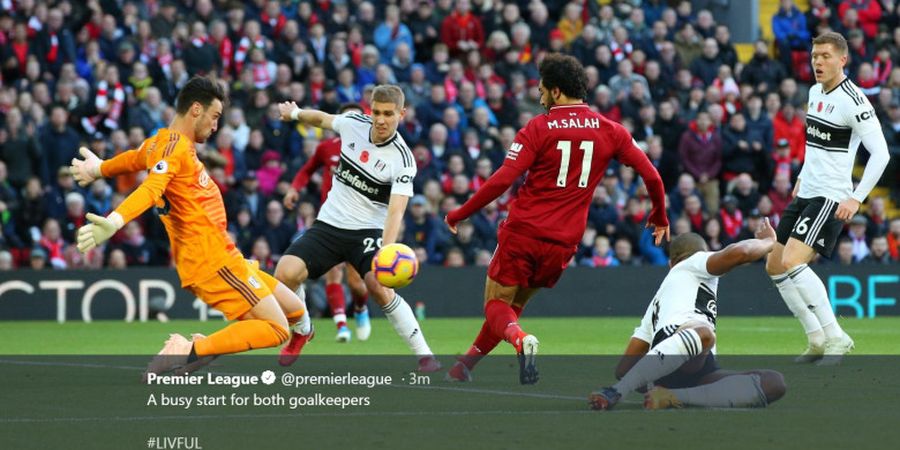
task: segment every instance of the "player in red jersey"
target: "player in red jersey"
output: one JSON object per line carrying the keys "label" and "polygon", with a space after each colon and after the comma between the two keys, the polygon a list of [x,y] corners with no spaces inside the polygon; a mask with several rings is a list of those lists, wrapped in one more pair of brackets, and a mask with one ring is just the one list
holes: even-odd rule
{"label": "player in red jersey", "polygon": [[669,226],[665,211],[664,188],[660,176],[644,153],[639,149],[626,129],[594,112],[582,100],[586,94],[587,78],[581,64],[574,57],[551,53],[540,63],[541,102],[548,112],[534,118],[518,132],[502,166],[465,204],[449,213],[445,219],[450,230],[455,233],[457,225],[507,190],[510,185],[527,171],[527,177],[510,208],[509,215],[498,229],[498,244],[489,266],[485,290],[485,321],[471,348],[448,372],[448,379],[469,382],[471,368],[503,339],[515,346],[519,359],[521,384],[534,384],[538,379],[534,361],[539,341],[523,331],[516,321],[529,300],[540,288],[554,286],[573,255],[585,229],[589,207],[595,188],[601,181],[611,158],[632,167],[644,180],[653,204],[648,220],[657,245],[669,237]]}
{"label": "player in red jersey", "polygon": [[[354,316],[357,322],[356,335],[362,341],[367,340],[371,333],[369,313],[367,308],[368,294],[363,280],[354,268],[343,263],[334,267],[325,274],[326,295],[337,329],[336,341],[341,343],[351,341],[351,334],[346,322],[346,302],[342,284],[343,272],[345,265],[347,270],[347,279],[354,305]],[[332,173],[340,161],[341,141],[339,135],[319,142],[313,156],[306,162],[293,179],[291,187],[286,194],[283,201],[286,208],[292,210],[299,199],[299,193],[308,183],[312,175],[320,168],[324,167],[321,190],[321,203],[324,203],[332,184]],[[340,107],[339,115],[349,112],[365,113],[360,104],[350,103]]]}

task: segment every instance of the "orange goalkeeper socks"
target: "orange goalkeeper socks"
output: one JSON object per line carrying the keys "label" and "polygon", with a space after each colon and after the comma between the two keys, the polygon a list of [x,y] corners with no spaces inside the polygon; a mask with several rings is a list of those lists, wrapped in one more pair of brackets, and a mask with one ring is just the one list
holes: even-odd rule
{"label": "orange goalkeeper socks", "polygon": [[253,349],[272,347],[282,344],[289,339],[288,331],[276,323],[263,320],[250,319],[236,322],[203,339],[194,341],[194,352],[199,357],[214,355],[237,353]]}

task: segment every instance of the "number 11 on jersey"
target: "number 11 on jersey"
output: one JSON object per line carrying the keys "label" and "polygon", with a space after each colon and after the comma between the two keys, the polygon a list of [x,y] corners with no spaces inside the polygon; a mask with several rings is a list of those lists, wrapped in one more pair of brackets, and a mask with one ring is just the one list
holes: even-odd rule
{"label": "number 11 on jersey", "polygon": [[[594,143],[593,141],[581,141],[580,148],[583,152],[581,171],[578,183],[578,188],[583,188],[587,187],[591,166]],[[557,186],[562,188],[566,186],[571,151],[572,145],[572,141],[558,141],[556,148],[562,152],[560,168],[557,180]]]}

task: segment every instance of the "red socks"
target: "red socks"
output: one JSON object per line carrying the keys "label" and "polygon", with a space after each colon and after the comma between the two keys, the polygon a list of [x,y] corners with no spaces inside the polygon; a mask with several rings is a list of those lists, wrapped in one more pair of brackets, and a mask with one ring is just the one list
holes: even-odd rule
{"label": "red socks", "polygon": [[346,303],[343,287],[340,283],[330,283],[332,284],[327,284],[325,288],[327,300],[338,329],[346,325],[346,315],[345,311]]}
{"label": "red socks", "polygon": [[486,324],[488,324],[491,331],[497,338],[501,337],[515,347],[517,352],[522,351],[522,340],[527,334],[522,330],[517,321],[518,317],[516,310],[508,304],[501,300],[493,299],[486,304],[485,308]]}
{"label": "red socks", "polygon": [[[471,371],[477,363],[485,356],[491,352],[500,342],[501,338],[494,334],[487,318],[484,322],[480,331],[473,343],[464,356],[458,359]],[[517,318],[522,314],[522,308],[516,305],[509,305]]]}

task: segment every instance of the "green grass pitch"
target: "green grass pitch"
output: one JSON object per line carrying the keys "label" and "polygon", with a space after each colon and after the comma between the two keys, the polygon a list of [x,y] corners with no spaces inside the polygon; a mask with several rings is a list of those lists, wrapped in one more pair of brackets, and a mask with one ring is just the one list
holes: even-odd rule
{"label": "green grass pitch", "polygon": [[[441,372],[412,387],[409,371],[416,363],[385,320],[374,320],[371,340],[338,345],[334,340],[334,326],[329,319],[316,320],[317,337],[288,371],[275,364],[275,349],[251,352],[257,357],[225,356],[200,373],[259,374],[264,370],[322,375],[330,371],[394,375],[394,386],[371,389],[330,386],[295,389],[277,385],[239,388],[202,386],[147,386],[138,382],[142,369],[170,333],[211,333],[224,326],[223,322],[174,321],[169,323],[98,322],[94,323],[1,322],[0,332],[0,439],[3,448],[149,448],[150,437],[195,436],[203,450],[236,448],[383,449],[425,448],[430,449],[633,449],[888,448],[897,436],[900,364],[900,318],[840,321],[856,342],[855,356],[836,367],[797,366],[789,360],[806,345],[800,326],[793,317],[719,318],[718,350],[725,369],[770,368],[783,372],[789,388],[784,399],[763,409],[700,409],[644,411],[636,393],[612,412],[588,411],[586,399],[589,391],[613,382],[612,369],[639,318],[537,318],[525,316],[520,324],[541,340],[541,381],[535,386],[519,386],[512,348],[504,343],[475,370],[472,384],[446,383]],[[329,395],[368,395],[373,403],[368,407],[335,408],[241,407],[147,407],[148,395],[258,395],[306,396],[314,392]],[[446,367],[470,345],[481,324],[481,319],[429,318],[421,323],[430,345]]]}
{"label": "green grass pitch", "polygon": [[[156,354],[169,333],[212,333],[226,325],[220,321],[178,321],[169,322],[126,323],[117,321],[105,321],[92,323],[72,322],[61,324],[50,322],[0,322],[0,354],[94,354],[127,355]],[[541,353],[559,355],[620,355],[633,330],[639,323],[639,318],[619,317],[530,318],[526,314],[520,322],[524,329],[541,339]],[[730,355],[795,355],[804,349],[805,341],[800,324],[792,317],[719,317],[717,352]],[[374,319],[371,339],[365,342],[354,340],[348,344],[339,344],[334,341],[335,328],[330,319],[315,320],[317,335],[303,353],[317,355],[404,355],[409,352],[385,319]],[[867,320],[843,319],[840,323],[856,342],[854,354],[877,355],[900,354],[900,317]],[[481,327],[482,318],[429,318],[420,323],[434,354],[451,355],[465,352]],[[503,345],[497,349],[497,354],[513,354],[511,346]],[[276,353],[276,350],[261,350],[253,353]]]}

